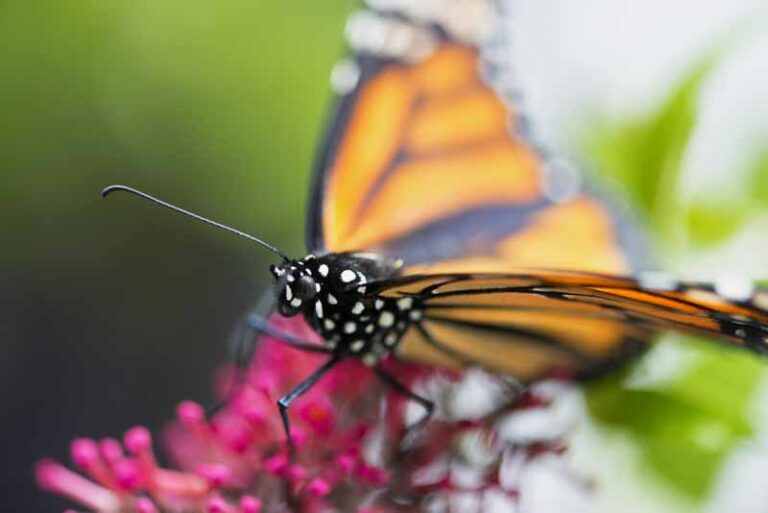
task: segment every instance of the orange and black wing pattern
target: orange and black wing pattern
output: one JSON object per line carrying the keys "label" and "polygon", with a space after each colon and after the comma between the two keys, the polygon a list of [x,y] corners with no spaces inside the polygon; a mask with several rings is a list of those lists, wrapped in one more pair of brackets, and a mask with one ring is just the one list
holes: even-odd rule
{"label": "orange and black wing pattern", "polygon": [[588,375],[628,356],[660,331],[676,331],[702,335],[761,353],[768,353],[768,290],[759,290],[744,297],[727,299],[708,284],[678,283],[664,290],[650,288],[631,278],[563,271],[533,271],[522,274],[447,274],[407,276],[370,285],[374,293],[392,297],[412,297],[419,303],[423,317],[420,323],[410,328],[399,347],[400,356],[412,360],[454,367],[476,364],[513,375],[525,383],[554,372],[565,371],[572,375]]}
{"label": "orange and black wing pattern", "polygon": [[583,184],[572,166],[563,175],[560,158],[549,155],[528,137],[523,108],[506,94],[498,94],[494,70],[478,42],[463,31],[451,32],[438,24],[366,11],[366,30],[347,30],[353,34],[376,34],[375,42],[353,43],[354,57],[346,63],[346,84],[314,178],[308,222],[308,247],[316,253],[371,252],[405,261],[397,277],[368,285],[367,295],[418,297],[422,317],[409,328],[398,346],[398,354],[407,359],[455,368],[473,364],[510,374],[526,383],[563,369],[574,375],[588,375],[635,354],[660,331],[674,330],[704,334],[760,352],[766,347],[768,295],[762,291],[749,298],[726,299],[708,284],[678,284],[665,291],[624,276],[648,267],[641,235],[602,196]]}
{"label": "orange and black wing pattern", "polygon": [[[483,57],[475,46],[429,26],[410,25],[418,51],[398,57],[378,55],[368,49],[361,50],[346,64],[353,67],[356,78],[355,86],[342,95],[315,176],[308,223],[308,247],[313,252],[371,251],[403,259],[407,265],[442,263],[442,268],[482,264],[481,270],[502,270],[531,266],[619,273],[631,270],[634,256],[626,249],[630,228],[600,199],[591,193],[575,191],[567,198],[549,198],[544,178],[552,162],[519,133],[522,121],[483,79]],[[392,29],[405,30],[401,24]]]}

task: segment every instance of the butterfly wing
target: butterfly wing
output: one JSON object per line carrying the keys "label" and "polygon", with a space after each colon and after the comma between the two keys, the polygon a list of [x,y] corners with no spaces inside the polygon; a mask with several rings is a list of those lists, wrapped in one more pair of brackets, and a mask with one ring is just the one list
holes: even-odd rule
{"label": "butterfly wing", "polygon": [[407,276],[370,284],[371,293],[392,297],[407,296],[419,298],[423,319],[408,330],[399,347],[399,354],[407,359],[453,367],[475,364],[514,375],[522,381],[532,381],[557,370],[582,375],[611,364],[638,349],[657,332],[672,330],[702,334],[761,353],[768,351],[768,290],[757,291],[748,298],[728,299],[717,293],[714,287],[706,284],[678,283],[666,290],[646,288],[635,279],[596,274],[561,271],[533,271],[522,274],[468,274],[450,273]]}
{"label": "butterfly wing", "polygon": [[[648,289],[633,279],[609,276],[636,271],[646,262],[636,232],[601,196],[581,186],[575,169],[541,151],[525,133],[525,120],[517,103],[502,100],[486,79],[490,64],[475,43],[488,34],[488,23],[475,33],[447,29],[436,16],[421,24],[404,12],[395,17],[369,10],[347,27],[355,55],[339,69],[345,86],[314,178],[308,223],[308,245],[311,252],[370,251],[405,260],[401,276],[368,288],[368,294],[416,295],[423,300],[423,318],[409,329],[398,348],[402,357],[456,368],[474,363],[531,381],[559,369],[583,375],[637,352],[658,331],[671,329],[703,333],[760,351],[765,344],[765,294],[746,302],[725,300],[706,285],[681,284],[668,291]],[[542,272],[522,270],[531,267],[563,270]],[[573,273],[576,269],[607,274]]]}
{"label": "butterfly wing", "polygon": [[[405,260],[407,265],[441,262],[444,268],[483,264],[478,270],[501,270],[530,265],[609,272],[628,272],[638,251],[628,250],[631,229],[596,195],[572,187],[566,194],[554,194],[547,177],[560,176],[554,185],[575,184],[574,170],[538,151],[521,133],[522,118],[510,110],[483,78],[481,70],[488,68],[471,37],[461,37],[466,31],[448,32],[444,26],[425,25],[368,11],[363,22],[352,20],[348,33],[378,34],[381,41],[401,41],[397,51],[382,43],[377,48],[351,37],[356,54],[340,68],[356,79],[353,87],[340,96],[334,120],[316,170],[308,220],[308,245],[311,252],[372,251]],[[488,26],[478,29],[487,35]]]}

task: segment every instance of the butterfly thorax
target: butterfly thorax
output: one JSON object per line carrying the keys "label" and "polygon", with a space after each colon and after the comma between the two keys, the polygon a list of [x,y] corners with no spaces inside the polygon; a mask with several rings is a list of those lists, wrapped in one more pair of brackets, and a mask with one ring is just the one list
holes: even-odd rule
{"label": "butterfly thorax", "polygon": [[371,253],[342,253],[319,256],[309,255],[302,259],[292,261],[270,268],[276,279],[276,294],[279,313],[285,316],[303,315],[310,326],[324,338],[327,347],[339,353],[359,357],[366,365],[374,365],[393,351],[410,324],[421,319],[421,312],[418,298],[409,296],[391,297],[378,296],[373,290],[370,283],[400,275],[402,263]]}

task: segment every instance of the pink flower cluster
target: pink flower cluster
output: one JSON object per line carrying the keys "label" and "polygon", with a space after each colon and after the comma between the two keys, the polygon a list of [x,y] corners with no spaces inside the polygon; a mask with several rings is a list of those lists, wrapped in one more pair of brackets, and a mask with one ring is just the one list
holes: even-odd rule
{"label": "pink flower cluster", "polygon": [[[336,511],[366,513],[420,511],[428,504],[447,504],[459,497],[472,497],[478,512],[487,496],[514,502],[519,494],[516,486],[503,478],[505,462],[512,453],[526,461],[542,453],[557,454],[563,450],[561,440],[555,439],[512,446],[497,431],[501,420],[516,412],[545,407],[547,402],[527,393],[513,402],[514,393],[503,380],[483,373],[488,406],[480,415],[453,404],[469,373],[458,374],[391,361],[385,363],[401,382],[438,403],[437,415],[415,433],[407,427],[424,414],[424,409],[383,386],[369,369],[352,360],[342,362],[291,406],[292,435],[297,451],[289,454],[275,401],[323,363],[325,356],[299,351],[268,337],[261,337],[244,383],[215,415],[208,419],[202,406],[187,400],[178,405],[175,420],[163,431],[163,443],[174,468],[161,467],[153,451],[153,439],[145,427],[128,429],[121,442],[113,438],[75,440],[71,446],[71,460],[78,473],[52,460],[43,460],[36,465],[36,477],[42,489],[65,496],[89,511],[153,513],[157,512],[268,513],[284,512],[321,513]],[[317,338],[302,321],[277,318],[274,326],[307,341]],[[229,379],[219,379],[221,395],[227,396]]]}

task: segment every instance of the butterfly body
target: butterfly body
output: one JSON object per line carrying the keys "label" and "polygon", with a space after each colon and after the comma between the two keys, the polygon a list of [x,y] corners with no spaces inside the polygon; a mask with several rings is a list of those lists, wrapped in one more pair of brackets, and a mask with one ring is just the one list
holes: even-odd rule
{"label": "butterfly body", "polygon": [[312,255],[271,267],[272,273],[276,280],[277,310],[284,316],[302,315],[307,322],[323,339],[326,347],[337,355],[358,357],[365,365],[373,366],[394,351],[401,338],[411,325],[420,319],[422,314],[417,298],[406,295],[402,297],[386,297],[369,293],[368,284],[399,277],[402,262],[371,253],[333,253],[322,256]]}

